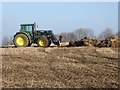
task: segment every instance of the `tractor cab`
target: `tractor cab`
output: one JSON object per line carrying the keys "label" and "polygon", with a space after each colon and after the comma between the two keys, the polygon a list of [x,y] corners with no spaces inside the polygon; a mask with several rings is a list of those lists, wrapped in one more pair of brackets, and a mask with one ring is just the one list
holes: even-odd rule
{"label": "tractor cab", "polygon": [[21,24],[20,27],[20,31],[22,32],[26,32],[33,33],[35,30],[35,24]]}

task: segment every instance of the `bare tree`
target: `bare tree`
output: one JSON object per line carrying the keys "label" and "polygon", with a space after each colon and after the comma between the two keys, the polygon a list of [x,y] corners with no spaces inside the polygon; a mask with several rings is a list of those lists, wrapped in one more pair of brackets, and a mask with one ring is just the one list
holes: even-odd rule
{"label": "bare tree", "polygon": [[2,45],[13,45],[13,36],[7,37],[9,36],[3,36],[2,41]]}
{"label": "bare tree", "polygon": [[74,33],[72,32],[67,32],[69,33],[64,32],[59,35],[63,36],[63,41],[75,41],[76,39],[76,37]]}
{"label": "bare tree", "polygon": [[110,36],[114,35],[112,29],[108,28],[106,28],[103,32],[102,31],[98,37],[98,39],[104,39]]}
{"label": "bare tree", "polygon": [[86,37],[92,38],[95,37],[93,30],[89,29],[79,29],[75,31],[74,32],[74,33],[78,40],[83,38]]}
{"label": "bare tree", "polygon": [[76,37],[74,33],[68,33],[66,38],[68,42],[69,41],[75,41],[76,39]]}
{"label": "bare tree", "polygon": [[5,35],[2,39],[2,45],[9,45],[9,38],[6,36]]}
{"label": "bare tree", "polygon": [[13,45],[13,36],[10,36],[9,39],[9,44],[12,45]]}

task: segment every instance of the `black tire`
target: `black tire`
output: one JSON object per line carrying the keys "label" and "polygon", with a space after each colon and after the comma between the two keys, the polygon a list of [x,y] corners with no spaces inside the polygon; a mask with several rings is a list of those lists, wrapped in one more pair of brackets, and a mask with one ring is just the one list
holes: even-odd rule
{"label": "black tire", "polygon": [[48,37],[42,37],[37,40],[37,45],[40,47],[49,47],[51,43],[49,41],[47,38]]}
{"label": "black tire", "polygon": [[[28,37],[24,34],[19,34],[15,35],[15,36],[13,40],[15,46],[18,47],[27,47],[29,45],[29,41]],[[23,44],[22,42],[19,42],[19,38],[23,39],[24,40]]]}

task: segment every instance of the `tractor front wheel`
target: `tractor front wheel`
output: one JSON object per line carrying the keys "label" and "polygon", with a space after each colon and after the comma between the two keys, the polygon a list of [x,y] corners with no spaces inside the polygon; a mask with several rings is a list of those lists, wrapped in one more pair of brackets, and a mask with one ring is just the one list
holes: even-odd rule
{"label": "tractor front wheel", "polygon": [[19,34],[15,35],[15,36],[13,41],[15,46],[20,47],[25,47],[29,45],[29,41],[27,36],[23,34]]}
{"label": "tractor front wheel", "polygon": [[50,44],[47,38],[48,37],[42,37],[38,39],[37,44],[39,47],[46,47],[50,46]]}

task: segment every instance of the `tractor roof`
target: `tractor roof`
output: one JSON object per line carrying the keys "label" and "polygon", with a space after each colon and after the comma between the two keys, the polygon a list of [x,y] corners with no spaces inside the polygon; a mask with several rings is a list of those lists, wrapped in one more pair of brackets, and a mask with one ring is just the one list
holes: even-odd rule
{"label": "tractor roof", "polygon": [[20,24],[20,26],[31,26],[35,24],[33,24]]}

